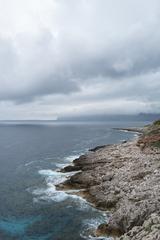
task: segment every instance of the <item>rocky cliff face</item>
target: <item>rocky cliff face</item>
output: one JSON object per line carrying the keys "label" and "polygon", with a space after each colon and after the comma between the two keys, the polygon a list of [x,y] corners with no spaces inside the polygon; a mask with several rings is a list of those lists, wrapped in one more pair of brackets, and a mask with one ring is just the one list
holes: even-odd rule
{"label": "rocky cliff face", "polygon": [[160,122],[156,121],[153,125],[145,127],[143,133],[138,140],[115,145],[110,145],[95,149],[95,151],[82,156],[74,161],[74,167],[62,169],[65,171],[82,170],[74,175],[62,185],[58,186],[62,188],[67,187],[73,188],[87,189],[81,193],[97,207],[106,211],[110,211],[111,215],[109,222],[100,225],[96,232],[96,236],[103,235],[108,235],[121,240],[156,240],[160,239],[160,147]]}

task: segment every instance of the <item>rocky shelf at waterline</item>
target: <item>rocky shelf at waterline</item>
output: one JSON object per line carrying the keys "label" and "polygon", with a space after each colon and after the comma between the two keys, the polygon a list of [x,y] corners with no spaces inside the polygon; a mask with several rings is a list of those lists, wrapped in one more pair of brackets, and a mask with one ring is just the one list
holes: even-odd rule
{"label": "rocky shelf at waterline", "polygon": [[96,207],[110,212],[111,216],[108,223],[101,224],[96,231],[97,236],[104,235],[113,236],[117,239],[124,240],[160,240],[160,149],[158,144],[154,145],[159,141],[159,125],[155,127],[153,125],[145,128],[143,133],[138,140],[135,140],[119,144],[107,145],[81,156],[73,161],[73,165],[65,167],[62,172],[82,170],[71,177],[57,188],[63,189],[70,188],[75,189],[85,189],[81,193],[87,200],[95,204]]}
{"label": "rocky shelf at waterline", "polygon": [[143,134],[144,130],[144,128],[139,128],[141,127],[137,128],[139,127],[134,127],[130,128],[112,128],[115,130],[125,131],[130,132],[134,132],[138,134]]}

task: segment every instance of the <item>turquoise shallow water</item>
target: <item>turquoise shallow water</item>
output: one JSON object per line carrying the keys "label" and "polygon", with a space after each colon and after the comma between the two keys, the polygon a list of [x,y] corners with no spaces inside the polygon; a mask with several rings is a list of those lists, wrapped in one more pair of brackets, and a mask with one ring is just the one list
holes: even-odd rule
{"label": "turquoise shallow water", "polygon": [[147,123],[142,122],[128,122],[78,123],[25,122],[0,122],[0,174],[1,178],[0,185],[0,240],[70,240],[95,239],[92,235],[93,231],[98,224],[107,220],[107,216],[102,212],[95,209],[84,200],[72,194],[65,192],[57,192],[54,185],[63,181],[70,175],[66,174],[58,173],[57,169],[69,163],[75,158],[89,149],[98,145],[121,142],[120,141],[133,138],[135,134],[112,130],[113,127],[118,127],[141,126]]}
{"label": "turquoise shallow water", "polygon": [[17,219],[15,218],[1,219],[0,224],[0,229],[3,229],[6,233],[7,231],[10,235],[14,236],[16,236],[20,235],[20,236],[24,235],[28,226],[33,224],[35,222],[41,219],[39,218],[41,217],[35,217],[35,218]]}

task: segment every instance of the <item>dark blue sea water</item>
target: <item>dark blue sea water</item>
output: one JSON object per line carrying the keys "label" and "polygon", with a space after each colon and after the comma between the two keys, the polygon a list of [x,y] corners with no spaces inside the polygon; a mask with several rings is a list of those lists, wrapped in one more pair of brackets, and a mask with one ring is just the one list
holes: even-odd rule
{"label": "dark blue sea water", "polygon": [[64,123],[24,121],[22,122],[0,122],[0,240],[70,240],[95,239],[90,236],[92,231],[99,223],[104,221],[107,217],[104,213],[95,209],[84,200],[77,196],[63,192],[57,192],[54,185],[64,180],[68,175],[59,173],[55,171],[89,149],[97,145],[120,142],[120,141],[133,138],[135,134],[127,132],[112,130],[112,127],[117,127],[142,126],[147,123],[141,122],[99,122],[76,123],[72,122]]}

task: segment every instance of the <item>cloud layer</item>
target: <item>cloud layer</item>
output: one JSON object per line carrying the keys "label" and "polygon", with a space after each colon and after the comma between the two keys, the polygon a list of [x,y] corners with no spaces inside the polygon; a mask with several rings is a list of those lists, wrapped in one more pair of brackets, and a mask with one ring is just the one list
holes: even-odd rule
{"label": "cloud layer", "polygon": [[159,28],[160,24],[160,4],[158,0],[149,1],[141,0],[124,0],[120,1],[114,0],[81,0],[77,1],[73,0],[37,0],[31,1],[17,0],[13,1],[9,0],[4,1],[0,0],[1,11],[0,20],[0,119],[51,119],[57,116],[80,114],[119,113],[160,112],[160,32]]}

